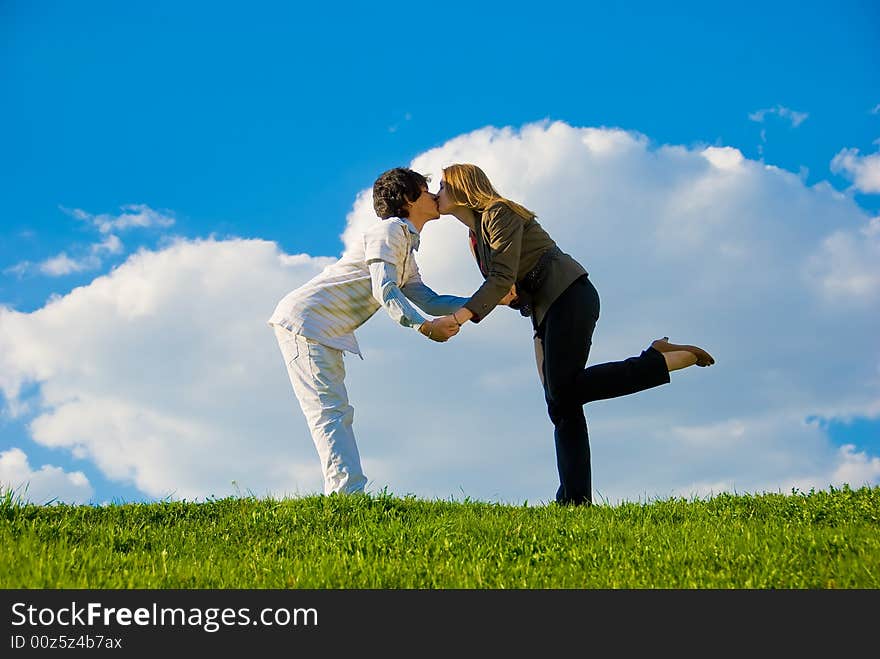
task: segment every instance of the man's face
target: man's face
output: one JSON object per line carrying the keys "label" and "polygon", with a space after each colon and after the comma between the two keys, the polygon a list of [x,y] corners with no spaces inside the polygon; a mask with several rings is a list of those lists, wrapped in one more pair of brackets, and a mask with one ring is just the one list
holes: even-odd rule
{"label": "man's face", "polygon": [[439,218],[439,214],[436,195],[430,193],[426,187],[422,187],[422,191],[420,196],[415,201],[411,202],[408,209],[410,218],[417,218],[427,220]]}

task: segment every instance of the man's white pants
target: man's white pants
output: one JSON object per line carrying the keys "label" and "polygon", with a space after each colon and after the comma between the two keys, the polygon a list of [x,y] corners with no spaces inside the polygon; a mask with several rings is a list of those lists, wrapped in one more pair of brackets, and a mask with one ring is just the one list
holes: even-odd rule
{"label": "man's white pants", "polygon": [[354,411],[350,404],[344,383],[345,371],[342,351],[329,347],[279,326],[272,325],[285,362],[291,383],[309,427],[313,441],[318,453],[324,478],[324,494],[330,494],[334,492],[347,493],[363,492],[367,481],[363,472],[352,426]]}

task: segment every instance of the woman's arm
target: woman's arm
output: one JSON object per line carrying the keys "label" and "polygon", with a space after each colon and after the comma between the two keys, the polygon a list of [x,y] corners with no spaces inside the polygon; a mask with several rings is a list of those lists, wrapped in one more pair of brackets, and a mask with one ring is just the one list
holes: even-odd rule
{"label": "woman's arm", "polygon": [[[462,325],[473,317],[473,313],[466,307],[462,307],[454,311],[449,316],[457,323],[458,327]],[[513,285],[506,295],[498,302],[498,305],[510,305],[511,302],[517,299],[516,287]]]}
{"label": "woman's arm", "polygon": [[467,298],[450,295],[439,295],[422,281],[420,276],[416,271],[401,288],[404,295],[419,308],[429,315],[440,316],[449,314],[458,309],[466,302]]}
{"label": "woman's arm", "polygon": [[457,320],[463,322],[469,319],[479,322],[507,295],[515,284],[519,265],[523,227],[523,219],[502,202],[483,214],[482,222],[490,248],[490,261],[486,280],[464,305],[463,309],[455,315]]}

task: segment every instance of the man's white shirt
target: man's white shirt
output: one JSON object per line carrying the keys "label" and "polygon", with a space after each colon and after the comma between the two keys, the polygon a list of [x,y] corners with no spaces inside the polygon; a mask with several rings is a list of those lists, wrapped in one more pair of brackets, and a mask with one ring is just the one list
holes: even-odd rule
{"label": "man's white shirt", "polygon": [[270,326],[277,325],[328,346],[362,356],[354,331],[383,306],[394,321],[404,326],[418,329],[425,320],[411,305],[410,301],[427,314],[438,316],[448,314],[460,308],[469,298],[437,294],[422,282],[414,254],[419,245],[419,232],[407,218],[390,218],[378,222],[364,233],[361,241],[344,254],[340,259],[303,285],[287,294],[278,304],[268,322]]}

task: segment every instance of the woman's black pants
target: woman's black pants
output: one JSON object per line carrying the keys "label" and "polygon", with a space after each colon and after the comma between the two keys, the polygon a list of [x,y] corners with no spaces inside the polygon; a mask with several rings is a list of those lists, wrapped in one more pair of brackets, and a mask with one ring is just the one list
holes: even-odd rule
{"label": "woman's black pants", "polygon": [[592,504],[589,438],[583,405],[592,401],[619,397],[668,383],[670,379],[665,360],[661,353],[650,347],[637,356],[622,361],[599,364],[585,368],[600,308],[599,295],[585,274],[569,286],[551,305],[536,332],[536,352],[550,419],[554,425],[555,446],[560,484],[555,499],[560,504]]}

